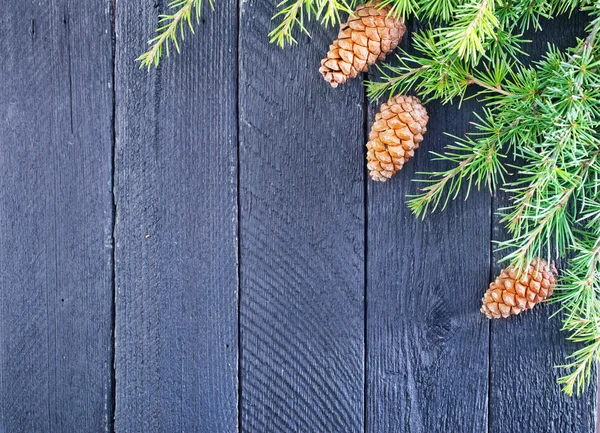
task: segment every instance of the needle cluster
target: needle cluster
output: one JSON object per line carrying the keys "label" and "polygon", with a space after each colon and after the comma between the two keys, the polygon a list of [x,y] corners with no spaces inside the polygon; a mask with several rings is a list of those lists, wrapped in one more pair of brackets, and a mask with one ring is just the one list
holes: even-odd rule
{"label": "needle cluster", "polygon": [[[202,8],[202,0],[172,0],[168,6],[171,13],[161,14],[158,19],[158,26],[156,30],[156,36],[148,41],[150,48],[137,59],[140,63],[140,66],[149,68],[153,66],[157,67],[163,54],[170,55],[172,44],[178,53],[180,50],[180,44],[179,39],[184,40],[186,31],[189,30],[193,35],[194,31],[194,22],[198,23],[200,19]],[[209,0],[211,8],[213,7],[213,0]]]}

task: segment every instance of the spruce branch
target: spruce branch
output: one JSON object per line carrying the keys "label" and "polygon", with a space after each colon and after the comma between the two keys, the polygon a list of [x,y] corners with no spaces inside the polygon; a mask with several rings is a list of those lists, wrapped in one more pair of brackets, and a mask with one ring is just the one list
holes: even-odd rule
{"label": "spruce branch", "polygon": [[485,43],[487,39],[493,39],[499,24],[498,18],[495,14],[495,0],[474,0],[457,7],[454,19],[452,26],[443,27],[438,30],[439,43],[442,48],[445,48],[450,55],[456,54],[467,63],[477,64],[479,56],[484,54],[486,50]]}
{"label": "spruce branch", "polygon": [[593,364],[599,360],[600,344],[600,233],[596,232],[579,232],[577,241],[573,250],[574,256],[570,261],[569,268],[553,300],[561,305],[560,310],[563,314],[563,330],[570,333],[569,339],[583,346],[568,357],[568,363],[557,367],[567,373],[559,378],[559,383],[563,385],[563,390],[569,395],[582,393],[589,384]]}
{"label": "spruce branch", "polygon": [[310,36],[309,32],[304,23],[313,19],[320,22],[325,27],[340,24],[341,20],[340,13],[351,14],[356,4],[356,0],[352,0],[348,2],[345,0],[283,0],[278,5],[278,11],[273,17],[274,20],[280,19],[279,23],[269,34],[270,42],[275,43],[283,48],[287,44],[291,45],[297,42],[293,35],[296,27],[302,32]]}
{"label": "spruce branch", "polygon": [[468,135],[464,138],[453,137],[456,141],[454,145],[449,145],[445,153],[441,154],[432,151],[435,160],[448,162],[453,165],[449,170],[432,173],[420,173],[430,177],[417,182],[429,184],[420,193],[409,197],[408,206],[417,217],[424,217],[428,212],[432,212],[439,208],[443,210],[450,200],[454,200],[462,190],[463,183],[466,183],[466,199],[474,185],[478,190],[485,186],[490,192],[494,191],[500,181],[504,182],[504,176],[507,171],[503,161],[507,158],[502,152],[502,128],[496,124],[493,114],[490,110],[484,110],[485,118],[477,115],[479,122],[474,124],[477,132]]}
{"label": "spruce branch", "polygon": [[[428,3],[421,0],[381,0],[378,5],[380,7],[390,6],[390,14],[397,18],[407,19],[410,16],[417,16],[419,11],[424,3]],[[448,7],[449,0],[435,0],[438,4],[437,6],[443,10]],[[429,5],[435,10],[436,5]]]}
{"label": "spruce branch", "polygon": [[[170,44],[172,43],[179,53],[180,47],[178,37],[184,40],[186,27],[194,34],[193,17],[199,23],[202,6],[202,0],[174,0],[169,4],[169,8],[176,11],[172,14],[163,14],[159,15],[159,25],[156,31],[159,34],[147,42],[151,48],[135,60],[140,61],[140,67],[145,67],[158,66],[163,53],[166,53],[167,57],[170,55]],[[213,0],[209,0],[212,9],[214,9]]]}

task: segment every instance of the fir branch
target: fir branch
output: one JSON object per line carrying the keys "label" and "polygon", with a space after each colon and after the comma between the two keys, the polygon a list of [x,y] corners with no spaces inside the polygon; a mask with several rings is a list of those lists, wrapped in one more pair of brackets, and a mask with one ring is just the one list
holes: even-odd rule
{"label": "fir branch", "polygon": [[440,46],[447,50],[450,55],[455,54],[466,62],[476,64],[480,57],[486,52],[485,43],[487,39],[493,39],[499,26],[499,22],[495,12],[495,0],[474,0],[457,7],[454,20],[451,26],[443,27],[437,30]]}
{"label": "fir branch", "polygon": [[477,115],[479,122],[474,124],[478,132],[468,135],[462,139],[456,138],[455,144],[448,146],[446,152],[442,154],[432,152],[435,160],[449,162],[454,165],[449,170],[432,173],[418,173],[429,176],[429,179],[417,181],[430,184],[423,189],[420,194],[409,196],[408,206],[417,217],[422,216],[439,208],[444,209],[450,200],[454,200],[462,190],[463,183],[466,183],[466,199],[474,185],[478,190],[485,186],[493,193],[500,181],[504,182],[504,176],[506,169],[502,161],[507,157],[501,153],[503,147],[502,130],[495,122],[493,113],[488,110],[484,110],[485,119]]}
{"label": "fir branch", "polygon": [[[410,16],[417,16],[419,11],[424,4],[430,3],[430,6],[429,10],[436,10],[438,7],[443,10],[448,8],[447,2],[453,3],[451,0],[437,0],[433,2],[414,0],[381,0],[377,6],[382,8],[390,5],[390,14],[395,17],[405,20]],[[432,3],[438,3],[436,4],[431,4]]]}
{"label": "fir branch", "polygon": [[[140,61],[140,67],[147,67],[149,70],[152,65],[157,67],[164,52],[166,52],[167,58],[170,54],[170,44],[171,42],[179,53],[180,47],[178,37],[185,38],[185,30],[187,26],[193,34],[194,30],[192,19],[195,14],[195,22],[199,22],[202,6],[202,0],[174,0],[169,4],[169,8],[176,11],[172,14],[163,14],[159,15],[159,26],[156,30],[157,36],[148,41],[150,49],[135,60]],[[214,7],[213,0],[209,0],[212,9]]]}
{"label": "fir branch", "polygon": [[305,22],[315,19],[326,27],[339,24],[341,21],[340,14],[351,14],[356,4],[356,0],[352,0],[348,2],[345,0],[283,0],[278,6],[279,11],[273,16],[273,19],[280,19],[280,23],[269,33],[270,42],[283,47],[287,44],[292,44],[297,42],[293,35],[296,27],[302,32],[310,36],[309,32],[305,26]]}
{"label": "fir branch", "polygon": [[435,20],[443,22],[448,22],[455,15],[457,7],[467,2],[469,0],[430,0],[423,2],[418,12],[418,16],[431,20]]}
{"label": "fir branch", "polygon": [[569,340],[576,342],[583,346],[568,357],[569,362],[558,367],[568,372],[558,380],[563,386],[563,390],[571,396],[574,391],[578,394],[584,391],[590,380],[590,373],[593,363],[598,361],[600,352],[600,234],[596,232],[578,232],[579,238],[573,251],[575,255],[570,261],[568,270],[562,284],[558,289],[553,301],[560,303],[563,314],[563,330],[570,333]]}
{"label": "fir branch", "polygon": [[500,84],[493,85],[473,75],[466,74],[467,84],[475,84],[493,93],[498,93],[505,96],[515,96],[515,95],[503,89]]}

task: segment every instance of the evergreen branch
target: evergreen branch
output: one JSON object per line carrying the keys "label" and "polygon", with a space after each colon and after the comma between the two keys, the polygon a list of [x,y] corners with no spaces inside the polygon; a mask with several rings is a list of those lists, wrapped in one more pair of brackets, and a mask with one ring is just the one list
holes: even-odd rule
{"label": "evergreen branch", "polygon": [[442,173],[418,173],[433,176],[437,176],[437,179],[424,189],[422,194],[411,197],[408,203],[409,209],[418,217],[423,217],[429,212],[434,212],[440,205],[443,211],[450,200],[454,200],[460,191],[464,179],[468,177],[469,168],[471,168],[476,157],[474,154],[464,157],[456,166]]}
{"label": "evergreen branch", "polygon": [[503,145],[501,128],[497,125],[492,112],[484,110],[485,119],[478,116],[479,122],[475,124],[478,132],[468,135],[463,139],[456,138],[456,143],[447,147],[447,151],[443,154],[432,152],[436,160],[450,162],[454,164],[452,168],[445,171],[433,173],[419,173],[429,175],[429,179],[418,181],[429,183],[420,194],[409,196],[408,206],[415,215],[424,217],[427,212],[432,212],[439,208],[444,209],[450,200],[454,200],[461,191],[463,182],[467,184],[466,195],[467,198],[473,185],[479,189],[485,185],[491,192],[495,191],[499,181],[504,181],[504,174],[507,170],[501,162],[506,156],[500,153]]}
{"label": "evergreen branch", "polygon": [[459,6],[456,11],[454,20],[451,26],[445,27],[438,29],[439,42],[440,46],[446,49],[449,54],[456,55],[468,63],[476,64],[480,57],[486,52],[485,45],[486,39],[493,39],[500,24],[495,13],[495,0],[472,0],[472,1]]}
{"label": "evergreen branch", "polygon": [[600,304],[599,300],[600,292],[600,235],[597,231],[592,233],[588,232],[578,232],[579,239],[574,250],[576,254],[570,261],[568,270],[563,283],[558,289],[554,301],[560,303],[563,314],[563,330],[571,333],[568,339],[584,345],[567,358],[572,361],[558,367],[569,372],[560,378],[558,382],[563,385],[563,390],[571,396],[574,391],[581,394],[589,383],[591,368],[594,362],[598,361],[600,352]]}
{"label": "evergreen branch", "polygon": [[283,17],[281,23],[273,30],[269,34],[271,44],[274,42],[282,48],[286,43],[291,44],[297,42],[293,36],[292,32],[294,25],[298,25],[302,32],[308,34],[308,30],[304,27],[304,0],[297,0],[284,7],[287,2],[286,0],[279,4],[282,9],[274,15],[273,19],[274,19],[281,15]]}
{"label": "evergreen branch", "polygon": [[443,22],[449,22],[456,12],[456,8],[461,5],[466,3],[469,0],[430,0],[423,3],[418,13],[418,15],[430,20],[435,20]]}
{"label": "evergreen branch", "polygon": [[468,74],[466,76],[467,80],[467,84],[475,84],[493,93],[498,93],[505,96],[515,96],[515,95],[503,89],[499,84],[495,85],[492,85],[472,75]]}
{"label": "evergreen branch", "polygon": [[[178,38],[179,36],[183,40],[185,36],[185,29],[187,26],[193,35],[194,31],[192,19],[194,14],[196,22],[199,22],[202,6],[202,0],[174,0],[169,4],[169,8],[177,10],[172,14],[165,14],[159,15],[159,26],[156,31],[159,34],[148,42],[151,46],[149,50],[136,59],[140,63],[140,67],[147,67],[149,70],[152,65],[157,67],[164,52],[166,52],[167,58],[170,54],[170,44],[171,42],[179,53],[180,49]],[[214,10],[213,0],[209,0],[211,6]]]}
{"label": "evergreen branch", "polygon": [[309,21],[314,18],[326,27],[332,25],[336,25],[341,23],[340,13],[352,14],[354,8],[357,0],[353,0],[348,3],[346,0],[283,0],[278,6],[279,11],[273,16],[273,19],[281,19],[280,23],[269,33],[270,42],[283,47],[287,44],[292,44],[297,42],[293,35],[295,28],[298,27],[300,31],[309,36],[311,35],[305,26],[305,21]]}
{"label": "evergreen branch", "polygon": [[[590,50],[596,45],[598,36],[600,29],[600,17],[596,17],[590,24],[589,33],[582,45],[583,49],[587,49]],[[600,2],[596,8],[599,11],[594,11],[598,14],[600,14]],[[594,10],[588,8],[587,10]]]}
{"label": "evergreen branch", "polygon": [[570,243],[572,235],[570,230],[571,222],[568,218],[567,206],[578,185],[574,185],[543,203],[536,203],[536,207],[530,207],[534,212],[519,216],[519,221],[528,220],[528,225],[535,225],[534,229],[528,229],[522,236],[514,236],[511,240],[501,243],[498,250],[516,248],[516,250],[505,257],[503,261],[509,260],[520,269],[528,264],[534,257],[551,255],[549,249],[546,254],[542,254],[543,248],[553,236],[557,239],[556,244],[557,255],[564,254],[566,245]]}
{"label": "evergreen branch", "polygon": [[[390,15],[405,20],[410,16],[417,15],[422,6],[419,4],[419,0],[382,0],[378,3],[378,7],[382,8],[390,5]],[[446,3],[448,0],[437,0],[439,5],[439,2]],[[442,9],[447,5],[443,4]],[[426,0],[424,3],[428,3]]]}
{"label": "evergreen branch", "polygon": [[476,69],[459,57],[448,52],[446,48],[440,46],[440,36],[432,31],[427,31],[414,35],[414,49],[417,54],[410,54],[405,51],[401,51],[401,55],[397,56],[397,65],[385,65],[379,68],[380,76],[378,81],[370,81],[366,83],[368,97],[372,100],[387,94],[391,97],[396,94],[403,94],[413,89],[426,101],[439,98],[444,104],[450,102],[455,98],[463,99],[469,85],[476,84],[488,91],[506,96],[516,96],[501,86],[506,76],[511,75],[511,64],[505,59],[495,59],[493,63],[485,64],[482,72]]}
{"label": "evergreen branch", "polygon": [[[476,85],[487,106],[484,117],[476,126],[478,135],[471,134],[448,147],[443,154],[434,154],[435,159],[451,163],[451,168],[427,174],[426,186],[415,195],[409,197],[408,206],[418,217],[443,208],[463,190],[467,198],[472,188],[486,186],[493,191],[501,184],[512,197],[512,203],[505,211],[504,220],[511,238],[497,246],[499,250],[510,250],[505,260],[522,269],[535,255],[550,259],[574,252],[555,298],[563,313],[563,329],[570,333],[569,339],[581,345],[560,368],[566,372],[559,380],[567,394],[582,392],[588,384],[594,363],[600,360],[600,54],[598,47],[600,31],[600,1],[571,1],[565,6],[556,0],[496,1],[496,35],[481,29],[471,34],[467,24],[482,18],[486,3],[473,1],[457,7],[456,18],[461,25],[421,33],[415,37],[415,54],[402,53],[396,65],[382,68],[379,81],[367,83],[369,98],[414,90],[426,100],[437,99],[443,103],[465,98],[468,86]],[[588,35],[573,48],[562,52],[551,46],[543,59],[526,67],[515,56],[523,41],[511,33],[532,26],[539,29],[540,18],[581,7],[587,8],[593,19],[587,29]],[[519,177],[507,184],[504,179],[509,148]],[[461,34],[463,39],[477,35],[470,43],[453,40],[448,28]]]}
{"label": "evergreen branch", "polygon": [[558,368],[573,370],[568,374],[558,379],[558,383],[563,385],[563,391],[572,397],[574,390],[578,394],[582,393],[589,384],[591,376],[591,371],[593,364],[599,360],[598,354],[600,349],[600,337],[596,335],[597,328],[600,327],[600,322],[596,321],[590,321],[582,318],[572,325],[572,329],[564,326],[563,330],[574,332],[568,339],[577,343],[581,343],[591,340],[592,342],[581,349],[573,353],[568,359],[574,359],[573,362],[558,366]]}
{"label": "evergreen branch", "polygon": [[568,12],[572,12],[580,7],[584,10],[592,4],[593,4],[594,0],[552,0],[551,2],[552,14],[555,15],[562,14]]}
{"label": "evergreen branch", "polygon": [[[499,250],[507,249],[514,250],[502,260],[511,260],[511,264],[520,268],[527,265],[534,257],[543,256],[549,257],[553,252],[557,256],[563,256],[574,241],[572,230],[574,223],[573,213],[568,209],[568,205],[585,180],[589,169],[599,154],[594,154],[589,160],[582,162],[580,171],[568,176],[564,175],[562,179],[550,177],[540,181],[532,182],[533,187],[527,189],[525,197],[511,214],[506,215],[502,222],[508,222],[508,229],[512,236],[510,240],[499,243]],[[518,197],[520,190],[508,190]],[[537,197],[532,205],[532,197]],[[543,167],[540,172],[545,174]]]}
{"label": "evergreen branch", "polygon": [[379,68],[381,78],[377,81],[366,82],[368,98],[375,99],[387,94],[391,97],[395,94],[403,94],[413,88],[426,102],[431,99],[440,99],[444,103],[450,102],[457,97],[463,98],[468,86],[468,66],[460,59],[455,56],[448,56],[446,50],[438,46],[438,36],[431,30],[414,35],[414,49],[420,55],[412,55],[404,51],[397,57],[398,66],[386,65]]}
{"label": "evergreen branch", "polygon": [[[396,64],[380,67],[381,78],[366,84],[370,99],[415,91],[424,101],[437,100],[448,103],[470,97],[466,90],[477,85],[477,95],[485,105],[482,116],[477,116],[474,132],[457,139],[441,153],[433,153],[434,159],[450,166],[417,181],[426,185],[410,198],[407,205],[418,217],[443,208],[463,191],[467,198],[473,188],[486,188],[493,192],[500,188],[511,196],[511,204],[504,210],[503,221],[511,238],[497,246],[499,250],[508,249],[507,261],[521,269],[535,256],[554,258],[572,255],[553,301],[561,304],[563,328],[580,347],[560,367],[566,372],[559,380],[567,394],[583,392],[589,382],[593,364],[600,360],[600,48],[600,0],[380,0],[378,7],[390,7],[390,14],[399,17],[426,17],[441,26],[414,34],[414,53],[401,51]],[[306,24],[312,19],[325,26],[340,24],[342,14],[351,14],[358,0],[282,0],[274,17],[279,22],[269,34],[270,41],[281,46],[295,43],[295,30],[310,35]],[[543,60],[525,66],[522,62],[524,30],[541,28],[541,18],[551,18],[578,8],[588,12],[592,22],[586,27],[587,37],[563,52],[550,45]],[[169,6],[174,13],[160,16],[157,35],[149,41],[150,49],[138,59],[144,67],[157,66],[164,52],[168,55],[171,44],[179,51],[179,44],[188,30],[194,33],[193,16],[199,19],[202,0],[172,0]],[[507,182],[504,176],[509,166],[514,167],[518,177]]]}

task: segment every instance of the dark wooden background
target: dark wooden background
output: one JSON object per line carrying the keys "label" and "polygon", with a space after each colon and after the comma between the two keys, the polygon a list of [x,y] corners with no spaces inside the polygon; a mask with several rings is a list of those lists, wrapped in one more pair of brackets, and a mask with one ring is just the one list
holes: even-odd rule
{"label": "dark wooden background", "polygon": [[[361,78],[333,91],[320,77],[317,65],[337,31],[309,23],[313,38],[299,37],[299,45],[284,51],[267,42],[275,3],[271,0],[219,1],[184,44],[184,52],[165,61],[158,70],[140,70],[135,62],[166,6],[166,1],[57,0],[5,2],[0,20],[0,363],[0,433],[27,432],[399,432],[582,433],[596,430],[596,386],[577,399],[560,394],[554,367],[574,348],[564,342],[558,319],[548,320],[553,308],[544,306],[514,319],[490,323],[478,313],[481,295],[500,266],[490,244],[504,235],[493,212],[507,199],[482,192],[452,203],[446,211],[419,222],[407,210],[404,195],[415,192],[415,172],[443,167],[430,159],[427,150],[440,150],[450,141],[442,133],[464,134],[478,103],[472,99],[460,108],[429,103],[430,123],[423,149],[391,183],[375,184],[366,179],[364,157],[365,136],[378,104],[367,104]],[[545,24],[546,32],[535,35],[531,49],[538,58],[549,40],[563,47],[572,45],[587,19],[579,15]]]}

